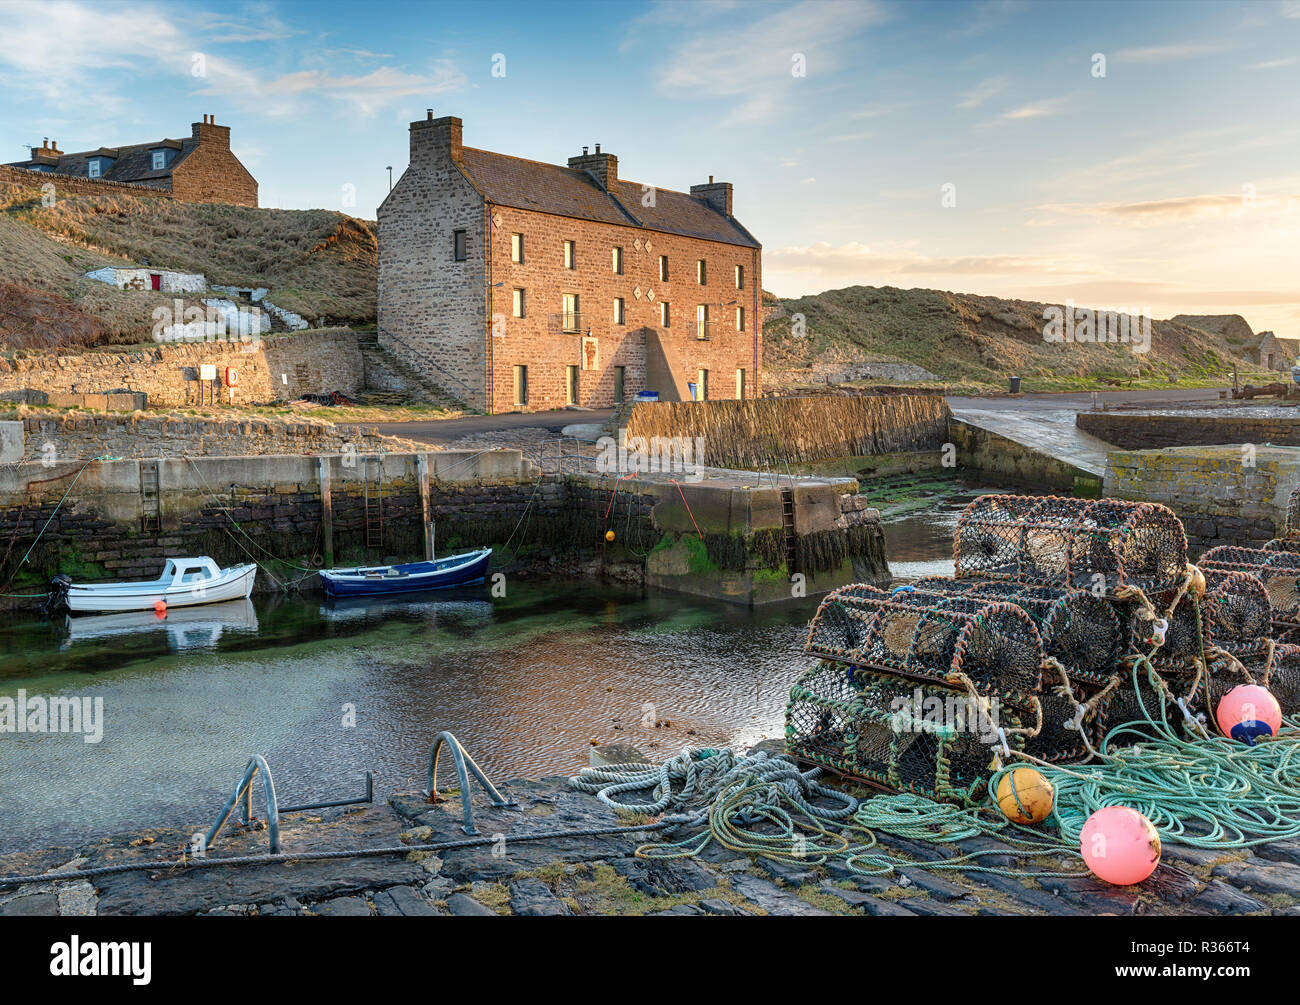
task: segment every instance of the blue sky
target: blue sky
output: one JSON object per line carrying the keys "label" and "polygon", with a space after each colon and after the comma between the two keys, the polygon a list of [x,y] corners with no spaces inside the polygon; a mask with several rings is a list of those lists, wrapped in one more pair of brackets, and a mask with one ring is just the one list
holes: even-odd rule
{"label": "blue sky", "polygon": [[619,156],[622,177],[682,190],[712,174],[735,184],[736,215],[764,242],[764,286],[784,296],[855,284],[919,286],[1175,314],[1240,312],[1256,327],[1300,338],[1300,0],[1242,3],[804,2],[596,3],[167,3],[0,0],[0,150],[8,161],[48,135],[68,151],[182,135],[206,112],[232,127],[235,151],[260,181],[263,206],[335,208],[369,218],[387,190],[386,165],[405,168],[408,123],[429,108],[464,119],[466,144],[559,163],[595,141]]}

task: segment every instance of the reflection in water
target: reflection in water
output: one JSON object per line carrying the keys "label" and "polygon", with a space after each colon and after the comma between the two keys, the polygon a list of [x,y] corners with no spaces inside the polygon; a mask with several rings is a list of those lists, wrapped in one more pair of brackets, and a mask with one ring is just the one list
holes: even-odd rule
{"label": "reflection in water", "polygon": [[587,762],[590,740],[628,742],[663,758],[685,746],[748,743],[781,733],[788,686],[810,663],[801,650],[815,600],[760,613],[676,596],[631,597],[594,586],[553,592],[514,584],[507,599],[490,600],[486,592],[341,606],[278,597],[255,600],[254,629],[214,623],[191,637],[179,625],[76,619],[71,628],[30,620],[0,627],[0,694],[103,697],[105,734],[99,745],[68,735],[0,733],[0,849],[72,842],[144,825],[207,824],[251,754],[267,756],[283,801],[354,796],[365,769],[374,769],[380,793],[399,786],[420,787],[429,745],[439,728],[455,731],[491,776],[504,778],[574,772]]}
{"label": "reflection in water", "polygon": [[958,518],[970,496],[949,497],[941,505],[884,523],[886,549],[890,570],[895,580],[909,581],[931,576],[950,576],[954,575],[953,540]]}
{"label": "reflection in water", "polygon": [[61,648],[67,650],[76,644],[117,636],[158,633],[166,636],[170,648],[177,652],[215,646],[225,630],[255,634],[258,628],[256,612],[252,602],[246,598],[196,607],[183,607],[160,614],[152,611],[65,618],[67,637]]}

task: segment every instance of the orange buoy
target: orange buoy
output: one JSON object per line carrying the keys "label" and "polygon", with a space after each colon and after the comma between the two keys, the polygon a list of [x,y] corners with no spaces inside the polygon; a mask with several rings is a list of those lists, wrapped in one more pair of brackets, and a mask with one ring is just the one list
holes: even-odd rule
{"label": "orange buoy", "polygon": [[167,605],[164,599],[159,599],[154,603],[153,608],[156,614],[161,617],[165,616],[167,612]]}
{"label": "orange buoy", "polygon": [[996,798],[998,807],[1006,817],[1016,823],[1033,824],[1045,820],[1051,813],[1054,802],[1054,791],[1050,782],[1038,771],[1028,767],[1011,770],[1001,777],[997,785]]}
{"label": "orange buoy", "polygon": [[615,539],[615,533],[612,529],[605,531],[605,540],[608,542],[613,542]]}

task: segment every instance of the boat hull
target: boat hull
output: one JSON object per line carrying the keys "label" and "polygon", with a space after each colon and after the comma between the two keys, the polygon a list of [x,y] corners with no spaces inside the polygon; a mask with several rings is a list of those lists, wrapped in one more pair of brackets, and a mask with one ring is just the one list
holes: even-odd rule
{"label": "boat hull", "polygon": [[320,575],[327,595],[334,598],[389,595],[430,591],[473,585],[484,582],[491,554],[489,549],[435,562],[418,563],[368,570],[374,572],[387,568],[399,570],[400,575],[365,575],[366,570],[324,570]]}
{"label": "boat hull", "polygon": [[69,587],[66,602],[71,613],[110,613],[153,610],[159,600],[164,601],[169,609],[189,607],[249,598],[258,567],[251,564],[228,570],[216,580],[199,585],[165,586],[155,583],[139,583],[139,590],[129,589],[130,584],[120,584],[111,591],[98,588],[94,585],[73,585]]}

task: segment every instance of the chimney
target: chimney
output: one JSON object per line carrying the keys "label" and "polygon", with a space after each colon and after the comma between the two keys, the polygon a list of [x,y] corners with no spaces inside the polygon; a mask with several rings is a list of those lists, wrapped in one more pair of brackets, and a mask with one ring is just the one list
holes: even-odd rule
{"label": "chimney", "polygon": [[582,155],[569,158],[568,163],[569,168],[586,172],[607,192],[618,179],[618,161],[615,155],[600,152],[600,144],[596,144],[594,153],[588,153],[588,148],[584,145]]}
{"label": "chimney", "polygon": [[427,109],[425,120],[418,120],[410,124],[410,161],[413,166],[419,163],[430,165],[444,160],[459,161],[461,157],[462,141],[462,119],[452,116],[433,118],[433,109]]}
{"label": "chimney", "polygon": [[47,138],[45,138],[41,147],[31,146],[31,160],[51,163],[56,162],[62,154],[62,151],[58,148],[57,141],[52,141]]}
{"label": "chimney", "polygon": [[711,174],[707,184],[690,186],[690,194],[701,199],[729,218],[732,216],[733,198],[733,187],[731,183],[721,182],[715,183]]}
{"label": "chimney", "polygon": [[215,123],[215,115],[209,114],[203,114],[201,122],[192,124],[192,137],[201,144],[205,144],[211,147],[230,149],[230,126],[220,126]]}

